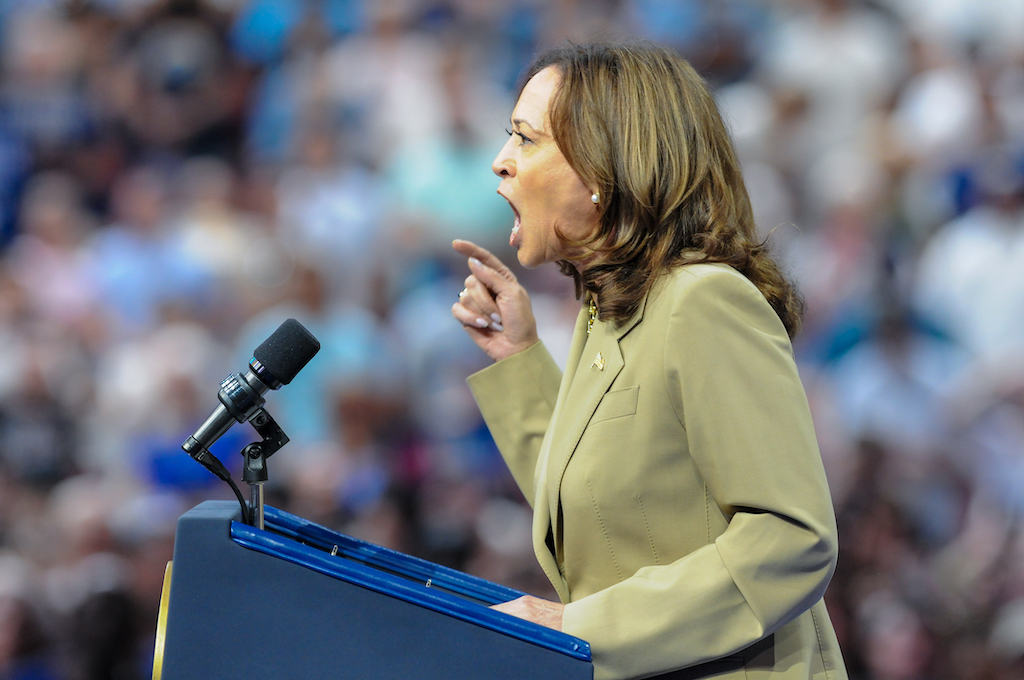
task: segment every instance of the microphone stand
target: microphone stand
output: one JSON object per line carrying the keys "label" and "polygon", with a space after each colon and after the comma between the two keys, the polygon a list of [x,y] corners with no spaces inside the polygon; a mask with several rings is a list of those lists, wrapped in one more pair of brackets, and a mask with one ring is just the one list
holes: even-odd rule
{"label": "microphone stand", "polygon": [[264,517],[264,485],[268,478],[266,460],[290,440],[272,417],[264,408],[260,408],[248,420],[262,437],[262,441],[248,445],[240,452],[244,459],[242,478],[250,487],[250,524],[261,530],[265,528]]}

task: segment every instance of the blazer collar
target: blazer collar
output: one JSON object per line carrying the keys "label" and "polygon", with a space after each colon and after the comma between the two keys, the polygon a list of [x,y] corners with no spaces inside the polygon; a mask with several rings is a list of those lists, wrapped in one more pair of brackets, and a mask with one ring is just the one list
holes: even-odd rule
{"label": "blazer collar", "polygon": [[[590,336],[586,329],[589,318],[589,309],[587,305],[583,305],[577,317],[559,398],[560,403],[565,396],[566,388],[571,384],[580,365],[583,351]],[[618,342],[638,324],[643,318],[647,300],[646,295],[640,302],[637,310],[629,320],[620,325],[610,322],[596,322],[592,334],[599,333]]]}
{"label": "blazer collar", "polygon": [[624,323],[615,327],[612,334],[618,342],[642,320],[645,310],[648,296],[645,296],[640,302],[636,311],[630,319]]}

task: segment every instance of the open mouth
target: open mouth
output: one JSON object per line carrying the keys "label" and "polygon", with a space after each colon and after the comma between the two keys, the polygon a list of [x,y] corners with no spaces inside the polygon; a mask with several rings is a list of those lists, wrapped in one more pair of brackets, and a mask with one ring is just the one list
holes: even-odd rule
{"label": "open mouth", "polygon": [[518,247],[519,243],[518,237],[520,232],[521,221],[521,217],[519,212],[513,203],[506,198],[514,214],[514,222],[512,230],[510,234],[509,243],[511,247]]}

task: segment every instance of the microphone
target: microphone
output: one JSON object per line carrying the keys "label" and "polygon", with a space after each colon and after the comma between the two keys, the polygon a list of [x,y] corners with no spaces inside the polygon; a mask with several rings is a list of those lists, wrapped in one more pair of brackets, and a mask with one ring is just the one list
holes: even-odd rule
{"label": "microphone", "polygon": [[208,448],[229,430],[235,422],[245,422],[263,407],[265,400],[262,396],[270,389],[276,390],[289,383],[320,349],[320,342],[295,319],[288,319],[256,349],[245,373],[231,374],[222,381],[218,395],[220,403],[203,424],[183,443],[182,448],[191,456],[204,465]]}

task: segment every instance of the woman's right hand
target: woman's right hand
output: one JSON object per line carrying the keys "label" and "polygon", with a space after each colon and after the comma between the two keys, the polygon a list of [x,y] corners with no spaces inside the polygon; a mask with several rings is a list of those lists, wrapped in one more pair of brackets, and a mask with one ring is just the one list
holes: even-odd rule
{"label": "woman's right hand", "polygon": [[508,267],[487,250],[469,241],[455,240],[452,247],[467,258],[471,274],[465,279],[465,289],[452,309],[453,316],[461,323],[474,342],[495,361],[499,361],[524,350],[539,341],[536,324],[528,294]]}

